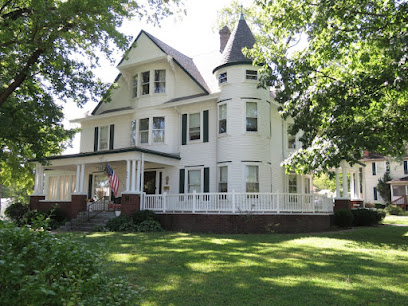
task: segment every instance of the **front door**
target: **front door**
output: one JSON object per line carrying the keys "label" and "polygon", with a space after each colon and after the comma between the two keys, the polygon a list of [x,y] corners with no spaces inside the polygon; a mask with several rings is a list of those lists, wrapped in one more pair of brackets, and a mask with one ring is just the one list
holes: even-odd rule
{"label": "front door", "polygon": [[143,189],[146,194],[155,194],[156,192],[156,171],[146,171],[148,172],[144,172],[144,187]]}

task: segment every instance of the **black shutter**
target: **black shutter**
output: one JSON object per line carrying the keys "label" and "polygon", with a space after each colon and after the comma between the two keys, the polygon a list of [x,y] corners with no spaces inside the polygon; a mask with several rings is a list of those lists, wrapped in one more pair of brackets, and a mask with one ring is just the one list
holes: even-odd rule
{"label": "black shutter", "polygon": [[[91,174],[89,175],[88,188],[88,198],[89,200],[92,196],[92,192],[93,180],[93,175]],[[79,187],[79,186],[77,186],[76,188],[78,191]]]}
{"label": "black shutter", "polygon": [[185,169],[180,169],[179,182],[179,192],[180,194],[184,193],[185,189],[184,191],[185,181]]}
{"label": "black shutter", "polygon": [[205,169],[204,167],[204,193],[208,193],[209,191],[209,174],[210,168],[206,167]]}
{"label": "black shutter", "polygon": [[209,111],[207,110],[203,112],[203,142],[208,142],[209,140],[209,117],[208,119]]}
{"label": "black shutter", "polygon": [[98,127],[95,127],[94,134],[94,151],[98,151]]}
{"label": "black shutter", "polygon": [[182,145],[186,145],[187,143],[187,114],[183,114],[182,117]]}
{"label": "black shutter", "polygon": [[111,150],[113,150],[114,146],[114,125],[112,125],[114,124],[110,125],[110,133],[109,148]]}

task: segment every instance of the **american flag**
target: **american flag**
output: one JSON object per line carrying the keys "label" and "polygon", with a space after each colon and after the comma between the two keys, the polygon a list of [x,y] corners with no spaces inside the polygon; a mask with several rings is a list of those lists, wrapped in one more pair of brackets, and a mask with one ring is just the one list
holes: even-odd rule
{"label": "american flag", "polygon": [[106,164],[106,171],[109,178],[110,187],[115,197],[116,197],[118,192],[119,186],[119,180],[117,176],[113,170],[107,162]]}

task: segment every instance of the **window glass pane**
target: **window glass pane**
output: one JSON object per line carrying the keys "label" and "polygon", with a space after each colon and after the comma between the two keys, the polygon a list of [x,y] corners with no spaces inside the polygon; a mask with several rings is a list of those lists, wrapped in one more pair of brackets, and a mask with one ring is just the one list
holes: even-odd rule
{"label": "window glass pane", "polygon": [[165,121],[164,117],[153,117],[153,129],[164,129],[165,125]]}
{"label": "window glass pane", "polygon": [[148,143],[149,133],[149,118],[139,119],[139,127],[140,143]]}
{"label": "window glass pane", "polygon": [[257,131],[257,103],[251,102],[247,102],[246,105],[246,131]]}
{"label": "window glass pane", "polygon": [[228,167],[226,166],[221,166],[223,167],[219,167],[219,192],[227,192],[228,190]]}
{"label": "window glass pane", "polygon": [[188,173],[188,192],[191,193],[194,191],[199,192],[201,192],[201,170],[190,170]]}
{"label": "window glass pane", "polygon": [[165,70],[155,70],[155,75],[154,92],[157,93],[164,93],[165,91]]}
{"label": "window glass pane", "polygon": [[150,79],[150,72],[148,71],[142,73],[142,95],[150,94],[149,93],[150,84],[149,86]]}
{"label": "window glass pane", "polygon": [[259,192],[259,188],[258,169],[259,169],[258,166],[246,166],[246,192]]}
{"label": "window glass pane", "polygon": [[226,133],[227,131],[227,105],[225,104],[219,106],[219,133]]}
{"label": "window glass pane", "polygon": [[132,120],[134,121],[131,121],[131,145],[136,145],[136,120]]}
{"label": "window glass pane", "polygon": [[133,78],[133,97],[137,97],[138,81],[138,75],[136,74]]}
{"label": "window glass pane", "polygon": [[108,126],[104,126],[99,128],[99,150],[104,150],[108,149]]}
{"label": "window glass pane", "polygon": [[288,192],[291,193],[297,193],[297,176],[295,175],[289,175],[288,178]]}
{"label": "window glass pane", "polygon": [[193,140],[200,139],[200,113],[195,113],[197,114],[190,114],[189,117],[189,130],[190,140]]}
{"label": "window glass pane", "polygon": [[247,118],[246,121],[246,130],[249,131],[257,131],[257,118]]}
{"label": "window glass pane", "polygon": [[224,73],[219,74],[219,84],[227,82],[227,74],[226,72]]}
{"label": "window glass pane", "polygon": [[109,178],[104,174],[95,174],[94,177],[94,195],[97,199],[101,199],[106,198],[104,199],[109,199],[110,191]]}
{"label": "window glass pane", "polygon": [[255,70],[246,70],[246,79],[257,80],[257,71]]}

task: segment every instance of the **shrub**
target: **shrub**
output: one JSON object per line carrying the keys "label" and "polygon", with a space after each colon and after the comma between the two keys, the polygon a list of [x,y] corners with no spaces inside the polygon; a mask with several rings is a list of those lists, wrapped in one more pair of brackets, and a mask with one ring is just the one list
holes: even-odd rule
{"label": "shrub", "polygon": [[143,210],[139,211],[135,211],[132,215],[132,217],[133,221],[136,225],[141,223],[146,220],[153,220],[158,221],[158,217],[157,216],[153,211],[149,210]]}
{"label": "shrub", "polygon": [[370,203],[368,201],[365,205],[366,208],[375,208],[376,205],[374,203]]}
{"label": "shrub", "polygon": [[354,209],[353,211],[352,209],[353,219],[353,226],[369,226],[373,225],[378,224],[377,213],[375,210],[363,209]]}
{"label": "shrub", "polygon": [[377,219],[378,223],[382,222],[382,220],[386,217],[386,213],[384,209],[377,209],[376,211],[377,215]]}
{"label": "shrub", "polygon": [[379,203],[374,203],[375,207],[375,208],[379,209],[383,209],[387,206],[385,204]]}
{"label": "shrub", "polygon": [[137,227],[137,231],[140,232],[158,232],[163,231],[163,229],[158,221],[154,220],[145,220],[138,224]]}
{"label": "shrub", "polygon": [[24,224],[24,220],[25,216],[29,210],[29,205],[24,203],[16,202],[7,207],[5,211],[5,215],[7,216],[18,225],[20,225]]}
{"label": "shrub", "polygon": [[340,227],[351,227],[353,222],[353,216],[350,210],[346,209],[339,209],[335,211],[334,216],[334,224]]}
{"label": "shrub", "polygon": [[107,228],[111,231],[128,232],[137,231],[137,227],[134,223],[132,218],[129,216],[125,215],[121,215],[121,216],[113,218],[106,223],[106,228]]}
{"label": "shrub", "polygon": [[1,304],[8,305],[103,305],[122,305],[131,301],[137,303],[139,298],[137,291],[132,288],[123,279],[111,278],[99,273],[101,265],[100,254],[89,250],[85,244],[74,240],[69,236],[55,236],[47,231],[34,230],[48,225],[35,221],[30,229],[28,226],[17,227],[13,224],[0,221],[0,289],[0,298]]}
{"label": "shrub", "polygon": [[391,205],[389,205],[389,206],[385,208],[385,210],[388,214],[392,215],[396,215],[400,216],[405,215],[405,213],[402,209],[402,208],[397,206]]}

